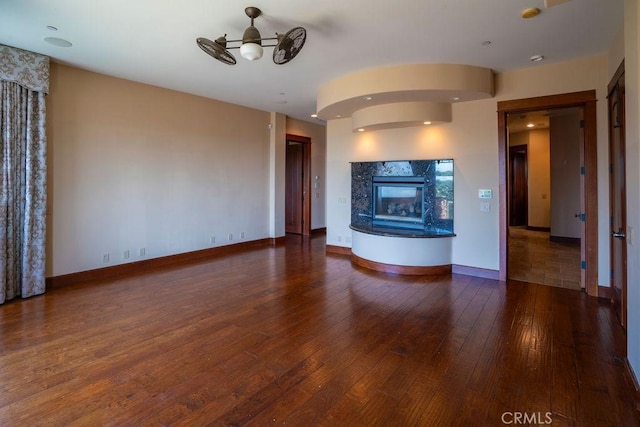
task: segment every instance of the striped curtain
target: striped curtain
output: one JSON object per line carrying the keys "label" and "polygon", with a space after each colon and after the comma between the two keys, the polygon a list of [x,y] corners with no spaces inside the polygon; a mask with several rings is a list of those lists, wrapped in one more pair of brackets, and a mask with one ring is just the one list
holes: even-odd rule
{"label": "striped curtain", "polygon": [[48,91],[49,75],[49,57],[6,46],[0,45],[0,304],[17,297],[28,297],[44,293],[45,289],[46,173],[46,120],[45,95]]}

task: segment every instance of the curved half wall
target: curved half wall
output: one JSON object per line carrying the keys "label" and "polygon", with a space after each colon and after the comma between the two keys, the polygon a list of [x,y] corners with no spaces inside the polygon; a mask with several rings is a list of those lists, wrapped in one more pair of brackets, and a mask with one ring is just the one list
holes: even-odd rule
{"label": "curved half wall", "polygon": [[364,233],[352,230],[352,260],[358,265],[375,270],[398,274],[419,275],[437,275],[451,273],[451,256],[452,237],[423,238],[407,237],[394,237]]}

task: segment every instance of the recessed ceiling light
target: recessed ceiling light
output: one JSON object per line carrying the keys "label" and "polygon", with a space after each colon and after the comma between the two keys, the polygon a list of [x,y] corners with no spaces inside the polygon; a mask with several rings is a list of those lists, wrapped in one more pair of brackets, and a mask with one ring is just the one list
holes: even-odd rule
{"label": "recessed ceiling light", "polygon": [[372,100],[372,97],[370,96],[366,96],[362,98],[367,101]]}
{"label": "recessed ceiling light", "polygon": [[60,47],[71,47],[72,43],[66,40],[60,38],[52,37],[48,37],[44,38],[44,41],[50,44]]}
{"label": "recessed ceiling light", "polygon": [[313,118],[317,118],[318,117],[317,114],[311,114],[312,119]]}
{"label": "recessed ceiling light", "polygon": [[334,117],[339,118],[343,117],[339,114],[338,114]]}
{"label": "recessed ceiling light", "polygon": [[528,128],[532,128],[536,126],[532,123],[529,123],[525,126]]}
{"label": "recessed ceiling light", "polygon": [[430,125],[433,123],[430,121],[424,121],[424,124],[426,125]]}
{"label": "recessed ceiling light", "polygon": [[538,62],[543,60],[544,58],[544,56],[540,55],[535,55],[531,57],[530,56],[530,61],[534,62]]}
{"label": "recessed ceiling light", "polygon": [[47,25],[46,28],[51,31],[57,31],[58,29],[57,27],[49,25]]}
{"label": "recessed ceiling light", "polygon": [[451,99],[449,100],[453,101],[457,101],[460,100],[460,97],[454,96],[449,98]]}
{"label": "recessed ceiling light", "polygon": [[540,9],[536,8],[528,8],[523,10],[521,14],[522,18],[527,19],[529,19],[538,16],[540,13]]}
{"label": "recessed ceiling light", "polygon": [[358,132],[363,132],[366,130],[364,128],[360,128],[359,127]]}

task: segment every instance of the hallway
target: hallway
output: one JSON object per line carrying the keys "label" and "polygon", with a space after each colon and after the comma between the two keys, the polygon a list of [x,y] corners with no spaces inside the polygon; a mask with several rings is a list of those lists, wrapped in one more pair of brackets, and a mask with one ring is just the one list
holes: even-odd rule
{"label": "hallway", "polygon": [[509,227],[509,256],[508,275],[509,279],[571,289],[580,290],[580,246],[575,244],[553,242],[549,240],[549,232],[533,231],[518,227]]}

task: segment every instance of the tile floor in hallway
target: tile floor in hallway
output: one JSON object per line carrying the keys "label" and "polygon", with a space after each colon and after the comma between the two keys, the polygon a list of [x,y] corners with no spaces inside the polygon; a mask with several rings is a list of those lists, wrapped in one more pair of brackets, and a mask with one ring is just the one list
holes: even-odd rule
{"label": "tile floor in hallway", "polygon": [[528,230],[522,227],[509,227],[509,256],[508,275],[509,279],[541,284],[558,287],[580,290],[580,245],[574,244],[553,242],[549,240],[550,232]]}

